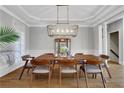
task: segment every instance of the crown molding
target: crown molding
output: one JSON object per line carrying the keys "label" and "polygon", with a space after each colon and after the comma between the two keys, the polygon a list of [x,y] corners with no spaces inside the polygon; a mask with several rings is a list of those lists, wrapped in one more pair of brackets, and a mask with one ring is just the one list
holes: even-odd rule
{"label": "crown molding", "polygon": [[[93,27],[105,21],[106,20],[111,18],[117,14],[123,11],[124,11],[124,6],[119,6],[120,8],[117,8],[115,12],[114,9],[115,11],[115,7],[119,7],[117,6],[110,6],[112,8],[108,8],[107,7],[109,7],[105,5],[106,6],[104,6],[100,9],[98,10],[96,14],[87,18],[80,20],[73,19],[69,21],[76,22],[85,22],[87,20],[91,20],[93,24],[94,23],[96,24],[90,25],[80,25],[79,23],[79,27]],[[43,27],[48,26],[46,24],[42,25],[31,25],[27,23],[22,19],[20,18],[16,15],[4,7],[5,6],[0,5],[0,9],[12,16],[28,26],[29,27]],[[43,20],[36,17],[32,16],[27,12],[26,11],[22,6],[18,6],[23,12],[24,13],[28,16],[27,17],[31,18],[32,20],[32,18],[36,20],[45,21],[52,22],[53,21],[57,21],[52,19],[51,20],[47,19],[43,19]],[[109,15],[104,17],[102,16],[107,14],[108,13],[103,12],[106,11],[106,9],[106,7],[107,9],[108,12],[109,10],[110,14],[108,14]],[[100,19],[100,20],[97,19],[101,18]],[[102,15],[99,14],[101,13]]]}
{"label": "crown molding", "polygon": [[[47,25],[29,25],[29,27],[47,27]],[[95,27],[92,25],[77,25],[80,27]]]}
{"label": "crown molding", "polygon": [[30,15],[22,6],[18,5],[17,7],[30,18],[32,19],[39,20],[40,20],[40,18]]}
{"label": "crown molding", "polygon": [[[124,12],[124,6],[120,6],[122,7],[118,7],[115,11],[114,6],[112,10],[108,9],[111,11],[108,13],[111,13],[104,17],[101,16],[101,20],[96,21],[96,23],[92,25],[95,26],[96,26],[105,21],[108,23],[109,23],[115,20],[122,18],[122,15],[117,18],[110,19],[113,17],[122,12]],[[103,15],[106,15],[106,13],[103,13]],[[100,18],[100,15],[99,16]],[[96,20],[97,20],[97,19],[96,18]],[[107,20],[108,19],[110,20]]]}
{"label": "crown molding", "polygon": [[28,26],[30,25],[28,24],[23,20],[10,11],[4,7],[2,6],[0,6],[0,10],[4,11],[5,12],[18,20]]}
{"label": "crown molding", "polygon": [[[33,16],[28,12],[20,5],[17,6],[17,7],[30,18],[35,20],[42,21],[56,21],[58,19],[41,19],[37,17]],[[95,14],[83,19],[72,19],[69,21],[84,21],[93,19],[95,17],[104,10],[107,6],[105,5],[99,9]],[[63,21],[66,19],[61,19]]]}

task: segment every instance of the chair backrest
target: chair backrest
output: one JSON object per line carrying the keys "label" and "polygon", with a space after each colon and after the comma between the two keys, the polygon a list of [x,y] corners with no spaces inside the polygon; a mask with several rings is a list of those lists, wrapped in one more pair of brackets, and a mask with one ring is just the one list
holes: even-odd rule
{"label": "chair backrest", "polygon": [[26,61],[29,57],[30,59],[30,55],[25,55],[21,57],[23,61]]}
{"label": "chair backrest", "polygon": [[75,53],[75,56],[81,56],[85,54],[82,53]]}
{"label": "chair backrest", "polygon": [[34,66],[45,65],[49,65],[50,64],[50,60],[46,59],[42,59],[38,60],[34,59],[31,61],[31,64]]}
{"label": "chair backrest", "polygon": [[101,54],[100,57],[107,60],[108,58],[109,60],[109,56],[104,54]]}
{"label": "chair backrest", "polygon": [[92,65],[100,65],[102,62],[98,60],[84,60],[84,63]]}
{"label": "chair backrest", "polygon": [[45,55],[55,56],[54,55],[54,53],[45,53]]}
{"label": "chair backrest", "polygon": [[64,59],[58,60],[59,65],[66,66],[72,66],[77,65],[77,61],[75,59],[71,59],[65,58]]}

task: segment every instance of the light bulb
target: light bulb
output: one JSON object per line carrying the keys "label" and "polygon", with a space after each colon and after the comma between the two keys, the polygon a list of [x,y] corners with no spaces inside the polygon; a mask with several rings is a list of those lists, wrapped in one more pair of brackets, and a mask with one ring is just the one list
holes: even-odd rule
{"label": "light bulb", "polygon": [[73,30],[69,31],[72,33],[73,33]]}
{"label": "light bulb", "polygon": [[66,30],[67,34],[69,31],[67,28]]}
{"label": "light bulb", "polygon": [[61,32],[63,33],[64,31],[62,28]]}
{"label": "light bulb", "polygon": [[59,29],[57,29],[57,32],[59,32]]}

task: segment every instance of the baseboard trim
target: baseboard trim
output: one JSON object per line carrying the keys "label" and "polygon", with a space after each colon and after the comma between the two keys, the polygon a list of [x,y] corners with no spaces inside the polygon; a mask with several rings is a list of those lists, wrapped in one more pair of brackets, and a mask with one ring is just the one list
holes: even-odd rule
{"label": "baseboard trim", "polygon": [[4,76],[13,71],[14,71],[19,68],[23,66],[25,64],[22,62],[18,63],[17,63],[10,66],[6,67],[0,69],[0,77]]}

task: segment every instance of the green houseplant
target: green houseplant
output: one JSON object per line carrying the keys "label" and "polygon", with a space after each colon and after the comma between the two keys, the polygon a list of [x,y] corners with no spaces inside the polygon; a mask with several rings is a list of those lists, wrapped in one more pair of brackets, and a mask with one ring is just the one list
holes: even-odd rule
{"label": "green houseplant", "polygon": [[[6,62],[5,57],[4,59],[3,51],[1,51],[6,45],[7,47],[7,44],[13,43],[17,41],[19,38],[19,36],[17,32],[14,31],[16,30],[10,27],[4,26],[0,26],[0,61],[2,62]],[[9,56],[11,56],[11,54],[9,54],[7,55],[9,59],[6,61],[10,63],[8,64],[11,64],[10,60],[11,60]],[[1,55],[1,53],[2,53],[2,54]]]}
{"label": "green houseplant", "polygon": [[1,26],[0,29],[0,44],[1,46],[4,45],[15,42],[16,41],[19,39],[19,36],[17,32],[14,31],[16,30],[10,27],[5,26]]}

